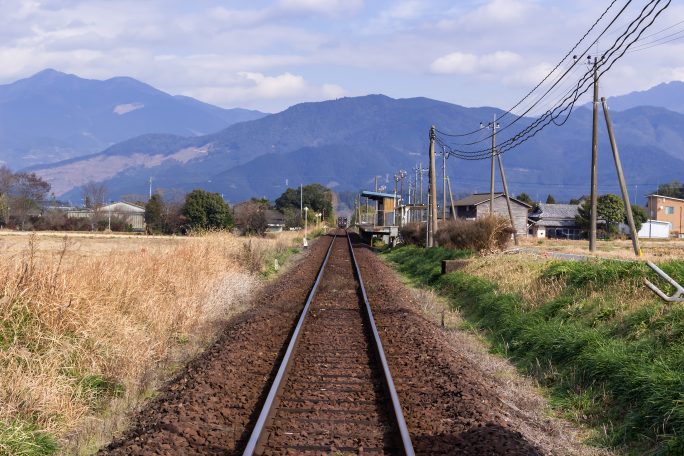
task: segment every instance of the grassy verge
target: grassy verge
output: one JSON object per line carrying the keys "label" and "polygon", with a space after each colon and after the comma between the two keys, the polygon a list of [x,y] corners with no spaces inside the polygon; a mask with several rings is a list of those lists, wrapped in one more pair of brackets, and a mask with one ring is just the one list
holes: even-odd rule
{"label": "grassy verge", "polygon": [[[450,300],[474,327],[486,333],[495,350],[507,357],[549,389],[553,405],[568,418],[590,426],[596,431],[592,443],[630,454],[684,454],[684,304],[664,304],[639,285],[643,277],[654,278],[644,264],[613,261],[580,262],[540,261],[527,257],[477,258],[463,271],[440,275],[440,260],[460,255],[441,249],[424,249],[404,247],[386,254],[398,270],[419,285],[433,287]],[[672,277],[684,278],[684,262],[669,262],[661,265]]]}
{"label": "grassy verge", "polygon": [[38,236],[25,237],[23,249],[0,249],[0,455],[44,455],[60,450],[70,454],[87,454],[95,450],[125,423],[126,412],[154,394],[155,388],[191,357],[213,340],[225,321],[244,309],[249,297],[269,274],[265,259],[277,257],[284,261],[293,251],[295,235],[290,233],[266,238],[240,238],[222,232],[172,241],[143,237],[132,249],[128,238],[112,239],[104,251],[91,249],[89,238],[65,237],[61,243],[42,242]]}

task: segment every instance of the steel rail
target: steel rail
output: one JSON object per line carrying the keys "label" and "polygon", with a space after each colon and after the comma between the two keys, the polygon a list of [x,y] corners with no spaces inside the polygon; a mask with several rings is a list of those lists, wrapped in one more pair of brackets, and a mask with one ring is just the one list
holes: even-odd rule
{"label": "steel rail", "polygon": [[366,311],[365,315],[372,331],[373,339],[373,343],[378,359],[382,366],[385,382],[385,386],[391,398],[393,412],[393,416],[400,434],[403,450],[406,456],[414,456],[415,454],[399,400],[393,380],[384,352],[382,344],[374,319],[363,281],[358,263],[356,259],[351,239],[347,234],[348,243],[355,272],[357,277],[364,302]]}
{"label": "steel rail", "polygon": [[263,440],[265,433],[266,426],[276,409],[281,391],[285,385],[285,380],[288,372],[292,364],[293,354],[299,341],[299,336],[304,325],[309,308],[314,298],[332,250],[337,234],[335,234],[329,246],[325,257],[320,268],[313,286],[310,291],[303,309],[291,338],[280,366],[261,411],[242,456],[249,456],[254,455],[256,450],[264,444]]}

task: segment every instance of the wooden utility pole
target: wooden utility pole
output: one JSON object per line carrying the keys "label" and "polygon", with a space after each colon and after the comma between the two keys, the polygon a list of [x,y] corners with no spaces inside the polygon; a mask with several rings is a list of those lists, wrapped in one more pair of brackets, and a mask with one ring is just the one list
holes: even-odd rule
{"label": "wooden utility pole", "polygon": [[505,197],[510,220],[511,226],[514,232],[513,234],[514,238],[514,243],[516,246],[519,245],[517,231],[513,214],[508,189],[503,166],[500,154],[497,154],[498,161],[502,182]]}
{"label": "wooden utility pole", "polygon": [[456,214],[453,197],[449,176],[447,176],[447,181],[450,199],[450,201],[452,216],[453,220],[456,220]]}
{"label": "wooden utility pole", "polygon": [[[490,195],[489,214],[493,216],[494,210],[493,211],[494,197],[495,175],[495,165],[496,143],[496,131],[499,127],[496,121],[496,114],[494,114],[494,120],[486,126],[492,130],[491,157],[491,161],[490,184]],[[481,129],[485,126],[481,123]]]}
{"label": "wooden utility pole", "polygon": [[420,192],[420,204],[424,204],[423,191],[423,173],[422,162],[420,162],[419,167],[419,172]]}
{"label": "wooden utility pole", "polygon": [[625,208],[628,222],[632,239],[633,247],[636,256],[642,256],[642,252],[639,245],[638,236],[636,230],[627,188],[624,178],[622,167],[609,113],[606,103],[606,98],[602,96],[601,100],[612,151]]}
{"label": "wooden utility pole", "polygon": [[446,149],[443,145],[442,150],[442,155],[443,161],[442,166],[443,196],[442,200],[443,204],[443,220],[446,221],[447,219],[446,215],[447,211],[446,204],[446,192],[447,188],[446,177],[447,177],[446,170],[446,160],[447,156]]}
{"label": "wooden utility pole", "polygon": [[598,103],[599,91],[597,66],[598,60],[594,56],[593,69],[593,77],[594,81],[593,94],[593,116],[592,139],[591,179],[590,235],[589,242],[589,248],[591,252],[596,252],[597,228],[597,217],[598,181],[597,170],[598,148]]}
{"label": "wooden utility pole", "polygon": [[434,145],[435,147],[435,127],[431,126],[430,133],[429,158],[430,162],[429,167],[429,181],[430,189],[429,202],[431,205],[431,216],[430,231],[429,246],[431,247],[435,245],[436,237],[438,213],[437,209],[436,184],[436,175],[435,152]]}

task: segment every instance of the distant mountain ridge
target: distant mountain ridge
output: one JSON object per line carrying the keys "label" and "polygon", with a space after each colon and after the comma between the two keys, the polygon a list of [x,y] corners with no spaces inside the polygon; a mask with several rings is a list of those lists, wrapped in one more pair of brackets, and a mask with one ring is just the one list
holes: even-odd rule
{"label": "distant mountain ridge", "polygon": [[637,107],[648,106],[659,107],[680,113],[684,113],[684,82],[678,81],[671,81],[673,82],[664,83],[657,85],[647,90],[632,92],[621,96],[609,97],[607,101],[611,109],[622,111]]}
{"label": "distant mountain ridge", "polygon": [[[408,171],[419,161],[427,165],[428,130],[433,124],[446,131],[468,131],[501,110],[494,108],[469,108],[425,98],[393,99],[380,94],[321,102],[298,104],[280,113],[233,125],[210,135],[194,137],[147,135],[114,145],[101,153],[37,169],[38,173],[51,180],[57,193],[76,199],[85,178],[104,182],[113,197],[133,193],[144,194],[151,176],[157,188],[186,191],[197,187],[219,192],[232,202],[255,196],[276,197],[288,186],[296,186],[300,183],[320,182],[338,190],[354,190],[371,187],[374,175],[381,175],[388,188],[393,188],[392,174],[401,168]],[[562,199],[588,193],[591,146],[591,111],[579,108],[562,128],[550,127],[530,141],[503,156],[511,191],[545,195],[551,193]],[[663,182],[681,177],[684,172],[684,115],[661,108],[641,107],[612,114],[628,184]],[[464,161],[448,159],[448,167],[455,193],[488,189],[488,161]],[[617,191],[615,172],[606,135],[602,128],[599,161],[600,192]]]}
{"label": "distant mountain ridge", "polygon": [[152,133],[191,136],[205,135],[239,122],[257,119],[266,115],[261,112],[242,109],[223,109],[185,96],[172,96],[149,85],[128,77],[116,77],[104,81],[85,79],[48,68],[28,78],[0,86],[0,161],[15,169],[68,159],[101,151],[111,145],[144,134]]}

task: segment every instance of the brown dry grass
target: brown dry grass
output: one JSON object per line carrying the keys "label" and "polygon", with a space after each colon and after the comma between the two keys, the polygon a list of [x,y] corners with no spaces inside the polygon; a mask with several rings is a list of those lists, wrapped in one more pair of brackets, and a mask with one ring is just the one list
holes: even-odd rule
{"label": "brown dry grass", "polygon": [[[524,237],[520,239],[520,247],[532,248],[541,252],[545,251],[583,255],[597,256],[603,258],[628,259],[635,259],[631,240],[615,240],[605,241],[600,239],[597,243],[597,253],[590,253],[587,240],[580,240],[538,239],[530,237]],[[684,258],[684,239],[669,239],[659,240],[639,239],[643,255],[642,260],[660,261],[680,259]]]}
{"label": "brown dry grass", "polygon": [[[298,234],[289,233],[265,238],[244,239],[227,234],[216,233],[192,238],[99,237],[71,236],[57,238],[46,236],[2,237],[0,254],[0,427],[26,425],[48,432],[71,451],[85,442],[97,446],[115,421],[120,420],[119,412],[135,404],[157,379],[170,375],[174,362],[182,360],[215,337],[221,322],[243,309],[250,295],[261,283],[261,264],[268,255],[290,249]],[[11,448],[0,444],[0,454],[11,454]]]}

